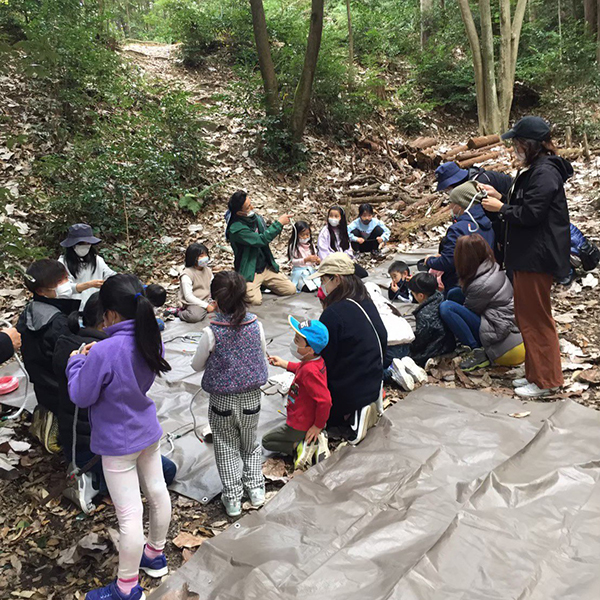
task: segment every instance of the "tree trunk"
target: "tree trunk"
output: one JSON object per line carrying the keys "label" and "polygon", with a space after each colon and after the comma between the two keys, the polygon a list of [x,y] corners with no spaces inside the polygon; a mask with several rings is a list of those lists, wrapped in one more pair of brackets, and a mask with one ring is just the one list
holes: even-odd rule
{"label": "tree trunk", "polygon": [[347,15],[348,29],[348,38],[349,60],[349,78],[352,85],[354,78],[354,41],[352,24],[351,13],[351,9],[350,0],[346,0]]}
{"label": "tree trunk", "polygon": [[266,23],[266,19],[262,0],[250,0],[254,33],[259,63],[265,94],[266,114],[273,116],[279,114],[279,98],[278,83],[274,65],[269,44],[269,40]]}
{"label": "tree trunk", "polygon": [[498,100],[495,71],[494,46],[492,23],[490,0],[479,0],[481,24],[481,50],[484,81],[484,88],[486,108],[486,118],[484,122],[484,133],[489,134],[498,133],[501,127],[500,120],[500,112]]}
{"label": "tree trunk", "polygon": [[597,37],[597,45],[596,56],[598,65],[600,66],[600,0],[597,0],[597,5],[596,9],[597,21],[596,33]]}
{"label": "tree trunk", "polygon": [[421,35],[420,39],[421,45],[421,51],[425,48],[431,34],[431,19],[434,5],[433,0],[420,0]]}
{"label": "tree trunk", "polygon": [[302,74],[295,93],[291,126],[293,141],[297,143],[301,140],[307,120],[312,92],[312,88],[315,74],[322,37],[324,9],[324,0],[312,0],[310,24],[307,46]]}
{"label": "tree trunk", "polygon": [[587,26],[590,32],[595,32],[597,27],[597,19],[596,15],[597,11],[596,9],[597,1],[595,0],[584,0],[584,18]]}

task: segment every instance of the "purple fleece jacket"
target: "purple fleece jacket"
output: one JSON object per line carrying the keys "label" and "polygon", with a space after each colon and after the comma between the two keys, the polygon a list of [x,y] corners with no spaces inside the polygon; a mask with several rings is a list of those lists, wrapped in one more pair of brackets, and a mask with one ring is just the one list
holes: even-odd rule
{"label": "purple fleece jacket", "polygon": [[93,346],[87,357],[79,355],[70,358],[67,369],[69,395],[74,404],[82,408],[89,407],[89,418],[91,426],[91,451],[103,456],[122,456],[138,452],[158,441],[163,433],[158,421],[154,402],[146,395],[154,381],[155,375],[137,350],[135,340],[135,325],[133,320],[126,320],[105,329],[109,337]]}

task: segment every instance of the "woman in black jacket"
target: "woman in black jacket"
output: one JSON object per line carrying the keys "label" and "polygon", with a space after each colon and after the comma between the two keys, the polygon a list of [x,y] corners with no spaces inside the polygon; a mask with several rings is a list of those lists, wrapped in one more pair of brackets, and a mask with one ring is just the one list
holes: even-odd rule
{"label": "woman in black jacket", "polygon": [[503,139],[513,139],[516,158],[526,167],[518,173],[508,198],[504,198],[491,186],[482,186],[489,194],[482,202],[484,210],[498,213],[505,226],[505,266],[513,275],[515,317],[523,338],[526,350],[525,367],[526,378],[513,381],[518,396],[533,398],[547,396],[557,390],[563,383],[559,343],[551,308],[551,288],[554,278],[563,279],[570,271],[570,229],[568,208],[563,184],[574,173],[570,163],[556,155],[556,149],[552,143],[548,124],[540,117],[524,117],[509,131],[503,135]]}
{"label": "woman in black jacket", "polygon": [[323,304],[325,309],[320,318],[329,331],[329,343],[321,354],[325,361],[327,369],[328,385],[332,398],[332,406],[327,427],[349,425],[351,430],[349,437],[350,443],[357,444],[364,438],[368,429],[377,423],[382,406],[377,406],[381,396],[383,374],[384,365],[384,356],[387,345],[387,332],[377,309],[371,300],[361,279],[355,275],[354,263],[347,254],[337,252],[326,257],[313,277],[321,277],[321,289],[324,295]]}

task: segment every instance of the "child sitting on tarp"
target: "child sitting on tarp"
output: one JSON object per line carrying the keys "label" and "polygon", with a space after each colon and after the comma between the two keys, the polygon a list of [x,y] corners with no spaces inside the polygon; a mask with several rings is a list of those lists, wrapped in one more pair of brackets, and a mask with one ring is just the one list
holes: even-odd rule
{"label": "child sitting on tarp", "polygon": [[392,301],[398,301],[406,303],[412,302],[413,298],[407,284],[410,277],[410,273],[408,265],[402,261],[394,261],[388,269],[388,274],[390,275],[391,281],[388,291],[388,298]]}
{"label": "child sitting on tarp", "polygon": [[204,244],[198,243],[193,243],[188,246],[185,255],[185,268],[180,276],[180,283],[179,298],[180,308],[174,312],[181,320],[190,323],[196,323],[201,321],[210,313],[214,311],[214,306],[210,301],[210,287],[213,276],[212,271],[208,265],[210,260],[208,248]]}
{"label": "child sitting on tarp", "polygon": [[364,203],[359,206],[359,217],[350,223],[348,227],[348,235],[353,249],[357,252],[370,252],[379,256],[380,250],[390,237],[390,230],[382,221],[374,217],[374,210],[372,204]]}
{"label": "child sitting on tarp", "polygon": [[58,453],[60,449],[56,416],[58,409],[58,384],[52,365],[54,349],[58,338],[69,331],[67,321],[69,314],[80,307],[80,299],[72,300],[72,288],[66,268],[60,261],[49,259],[35,261],[25,272],[25,284],[28,290],[33,293],[33,298],[25,308],[18,321],[17,328],[22,337],[22,353],[24,365],[32,382],[38,404],[34,411],[30,428],[31,435],[40,441],[46,450],[51,453]]}
{"label": "child sitting on tarp", "polygon": [[165,322],[158,316],[158,309],[165,305],[167,297],[167,292],[165,288],[158,284],[150,284],[145,286],[144,287],[146,296],[154,308],[154,311],[159,329],[160,331],[164,331],[165,327]]}
{"label": "child sitting on tarp", "polygon": [[308,279],[308,276],[313,274],[321,261],[318,255],[312,239],[312,235],[310,227],[308,223],[304,221],[298,221],[294,224],[293,229],[288,245],[288,258],[292,264],[292,269],[290,278],[296,287],[297,291],[312,292],[316,291],[320,285],[320,279]]}
{"label": "child sitting on tarp", "polygon": [[438,291],[437,277],[429,273],[418,273],[410,279],[408,286],[419,305],[414,312],[416,321],[415,338],[410,347],[410,355],[418,365],[425,366],[428,359],[452,352],[455,347],[455,340],[454,336],[441,319],[439,308],[444,298],[442,293]]}
{"label": "child sitting on tarp", "polygon": [[558,282],[563,285],[568,285],[572,282],[576,275],[576,269],[581,268],[585,271],[590,271],[597,267],[600,261],[600,250],[597,246],[590,242],[578,228],[571,223],[570,228],[571,243],[570,252],[570,257],[571,269],[569,275]]}
{"label": "child sitting on tarp", "polygon": [[286,423],[270,431],[263,437],[262,444],[266,450],[295,456],[294,463],[295,468],[302,469],[310,466],[314,457],[316,463],[329,457],[328,438],[325,429],[332,403],[331,396],[327,386],[327,375],[325,363],[320,354],[329,342],[329,333],[327,327],[318,320],[308,320],[301,323],[289,315],[288,319],[292,328],[296,333],[290,351],[301,362],[289,362],[277,356],[269,356],[269,363],[296,374],[288,394]]}

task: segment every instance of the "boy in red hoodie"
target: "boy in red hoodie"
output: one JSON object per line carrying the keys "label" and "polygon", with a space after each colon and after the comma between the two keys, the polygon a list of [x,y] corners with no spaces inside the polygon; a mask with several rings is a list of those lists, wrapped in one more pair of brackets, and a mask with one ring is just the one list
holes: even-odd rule
{"label": "boy in red hoodie", "polygon": [[317,320],[308,320],[301,323],[289,315],[288,320],[296,334],[290,348],[291,352],[301,362],[289,362],[277,356],[268,357],[270,364],[283,368],[295,374],[288,396],[286,424],[272,430],[263,437],[262,444],[266,450],[294,456],[294,466],[301,469],[310,466],[314,455],[317,463],[329,456],[327,433],[324,429],[329,416],[331,405],[331,396],[327,386],[327,376],[325,362],[319,355],[329,342],[329,334],[326,326]]}

